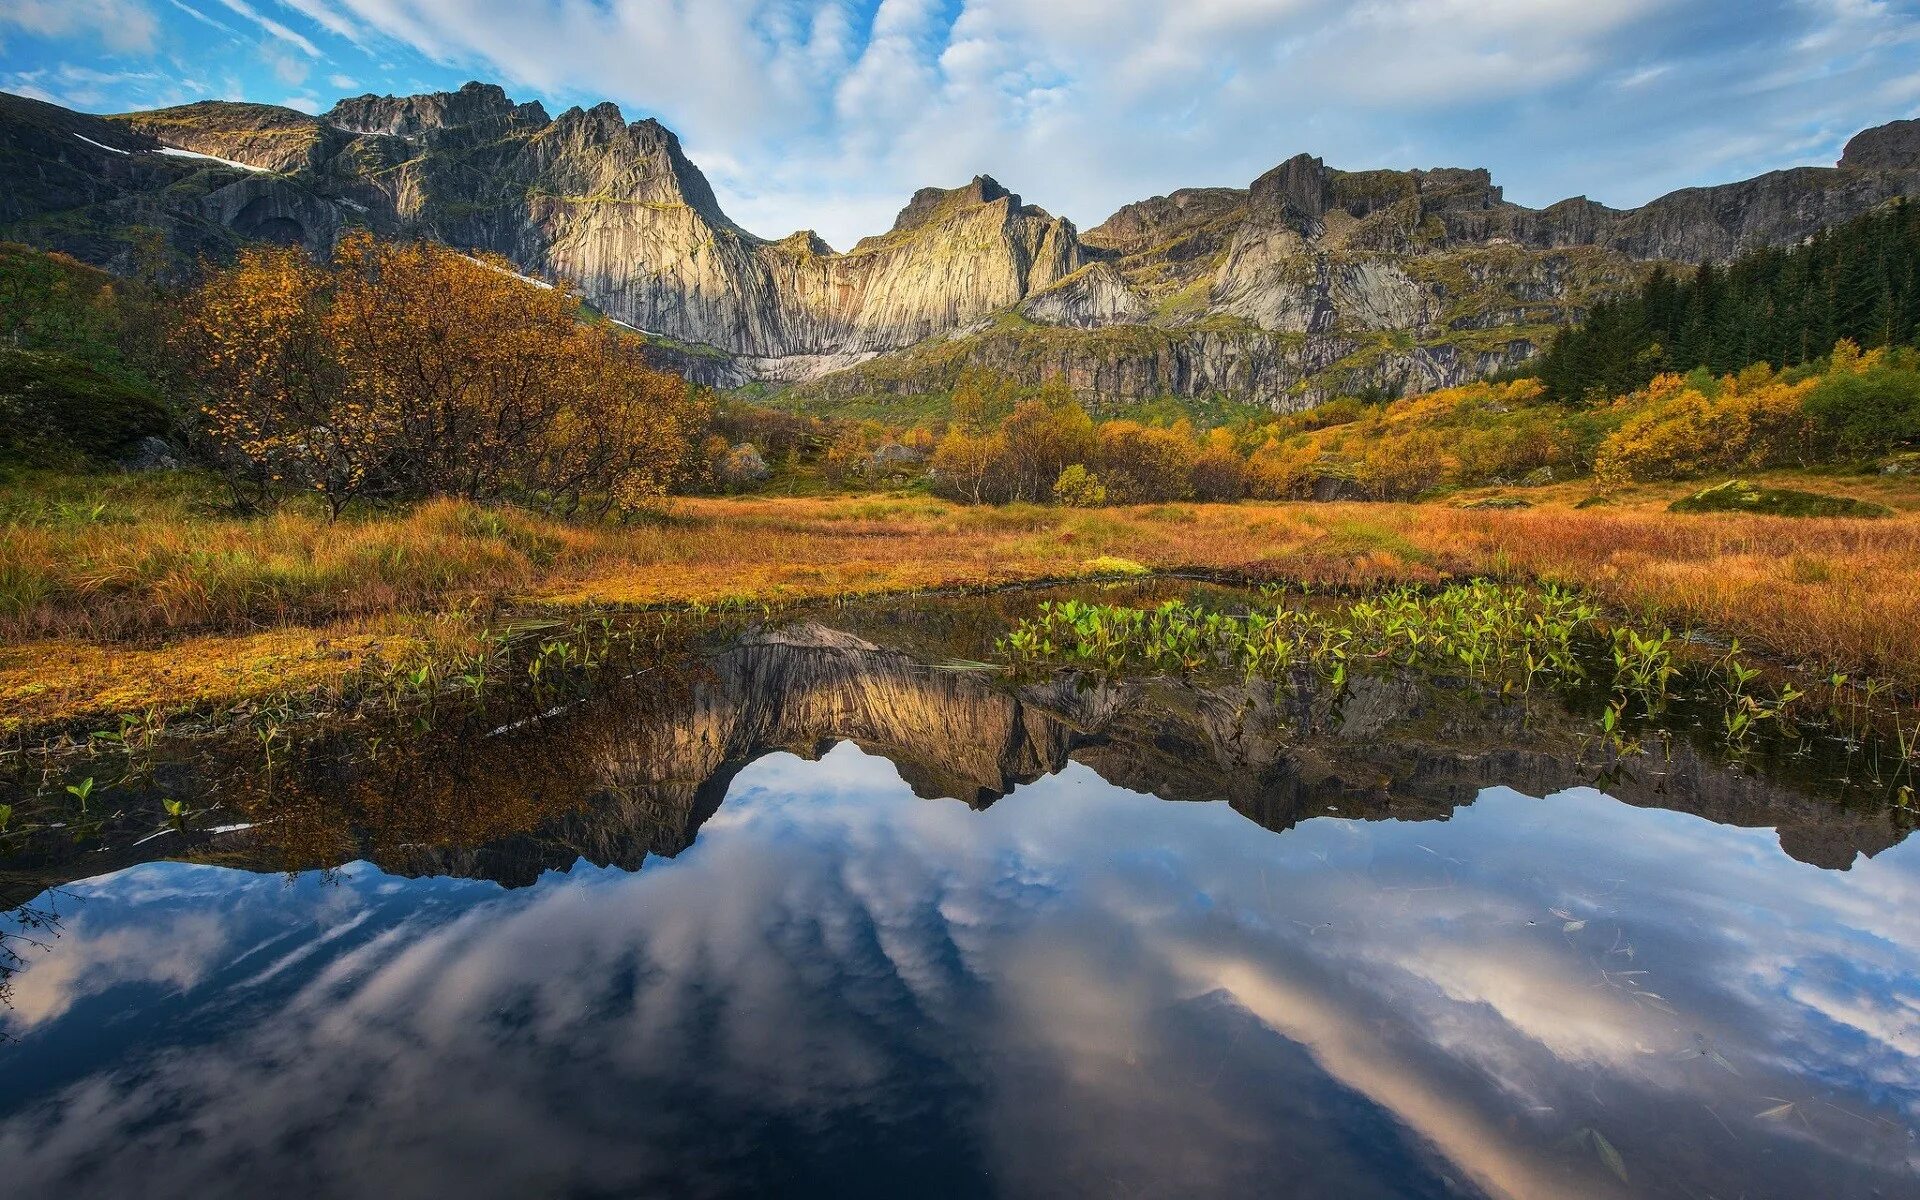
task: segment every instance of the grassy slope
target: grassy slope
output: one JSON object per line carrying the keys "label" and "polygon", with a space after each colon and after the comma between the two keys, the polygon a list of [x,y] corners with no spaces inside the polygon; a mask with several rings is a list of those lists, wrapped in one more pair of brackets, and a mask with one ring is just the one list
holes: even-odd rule
{"label": "grassy slope", "polygon": [[[1199,567],[1326,582],[1439,578],[1451,574],[1531,575],[1579,585],[1613,603],[1675,623],[1709,625],[1785,657],[1920,684],[1920,481],[1819,477],[1814,489],[1886,502],[1900,514],[1884,521],[1805,520],[1729,515],[1672,516],[1664,507],[1699,484],[1642,485],[1603,508],[1573,509],[1588,490],[1575,484],[1525,491],[1531,510],[1460,510],[1455,504],[1495,492],[1466,493],[1443,504],[1189,504],[1083,511],[1031,507],[963,508],[920,496],[680,500],[667,518],[628,528],[574,526],[446,501],[333,526],[299,508],[248,521],[216,514],[211,484],[191,478],[79,478],[36,476],[0,486],[0,730],[85,719],[156,705],[166,709],[341,686],[371,660],[402,661],[463,637],[502,608],[784,600],[1099,574],[1112,556],[1158,568]],[[1806,476],[1771,475],[1763,483],[1808,486]]]}

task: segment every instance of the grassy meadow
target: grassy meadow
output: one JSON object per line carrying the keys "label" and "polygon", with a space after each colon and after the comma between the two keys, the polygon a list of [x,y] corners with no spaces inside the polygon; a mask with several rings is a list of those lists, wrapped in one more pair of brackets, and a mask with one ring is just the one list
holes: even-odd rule
{"label": "grassy meadow", "polygon": [[[15,731],[105,721],[127,711],[183,709],[344,687],[370,664],[406,664],[454,647],[506,613],[790,601],[1184,569],[1330,586],[1482,577],[1560,582],[1637,618],[1730,635],[1780,661],[1878,678],[1912,696],[1920,684],[1920,485],[1906,477],[1765,475],[1760,482],[1870,500],[1896,510],[1883,520],[1670,513],[1666,507],[1699,484],[1634,485],[1593,508],[1585,485],[1470,491],[1427,503],[1186,502],[1083,510],[1029,505],[963,506],[913,492],[813,498],[683,497],[632,523],[572,522],[452,498],[354,513],[332,524],[318,505],[289,504],[267,515],[230,516],[217,479],[193,472],[129,475],[19,472],[0,481],[0,727]],[[1524,495],[1530,508],[1480,507]]]}

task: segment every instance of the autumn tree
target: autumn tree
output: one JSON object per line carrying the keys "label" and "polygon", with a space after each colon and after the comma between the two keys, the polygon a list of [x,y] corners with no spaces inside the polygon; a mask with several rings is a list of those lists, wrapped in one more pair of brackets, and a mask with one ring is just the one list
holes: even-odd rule
{"label": "autumn tree", "polygon": [[1173,428],[1157,428],[1129,420],[1106,421],[1098,427],[1093,461],[1112,499],[1120,503],[1156,502],[1186,498],[1191,492],[1193,464],[1197,451],[1189,426],[1184,421]]}
{"label": "autumn tree", "polygon": [[1018,404],[1002,424],[1005,499],[1040,501],[1050,497],[1052,485],[1068,465],[1087,462],[1095,446],[1093,421],[1064,386],[1042,389],[1041,393]]}
{"label": "autumn tree", "polygon": [[1215,429],[1209,432],[1204,444],[1194,458],[1190,469],[1190,481],[1194,498],[1206,502],[1236,502],[1246,497],[1249,487],[1249,470],[1247,460],[1238,452],[1233,434],[1227,429]]}
{"label": "autumn tree", "polygon": [[702,459],[693,451],[709,423],[709,410],[693,396],[685,378],[649,367],[638,342],[608,329],[582,327],[573,331],[556,389],[562,401],[545,433],[534,441],[539,454],[521,482],[567,516],[585,507],[595,516],[639,511],[658,502],[674,486],[689,479]]}
{"label": "autumn tree", "polygon": [[937,444],[929,461],[929,469],[936,491],[950,498],[976,504],[993,502],[1003,498],[1006,439],[1000,432],[981,434],[970,433],[956,423]]}
{"label": "autumn tree", "polygon": [[476,260],[428,242],[393,244],[356,232],[343,239],[330,265],[317,266],[292,249],[256,249],[204,280],[184,305],[179,334],[190,347],[193,381],[201,397],[201,433],[216,461],[259,493],[294,487],[319,493],[335,515],[356,498],[509,497],[571,512],[631,510],[659,495],[687,470],[707,414],[681,379],[649,369],[636,345],[610,330],[579,323],[577,299],[563,289],[541,289],[513,276],[503,260]]}
{"label": "autumn tree", "polygon": [[193,434],[233,487],[237,501],[251,506],[291,488],[319,493],[335,516],[356,497],[380,488],[393,430],[391,414],[342,399],[344,380],[340,362],[328,342],[324,321],[330,276],[295,249],[260,247],[243,251],[233,266],[213,274],[185,299],[176,340],[187,375],[203,396]]}
{"label": "autumn tree", "polygon": [[953,419],[968,431],[978,433],[994,427],[1011,413],[1020,399],[1020,389],[1011,379],[984,367],[969,367],[962,370],[956,382],[952,398]]}

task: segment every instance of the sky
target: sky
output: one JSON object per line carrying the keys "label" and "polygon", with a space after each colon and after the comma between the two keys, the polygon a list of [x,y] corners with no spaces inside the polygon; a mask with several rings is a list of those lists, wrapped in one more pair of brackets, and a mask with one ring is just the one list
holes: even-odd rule
{"label": "sky", "polygon": [[653,115],[676,131],[734,219],[765,237],[813,227],[837,247],[885,229],[915,187],[956,186],[980,172],[1088,229],[1122,204],[1185,186],[1241,185],[1301,150],[1342,168],[1488,166],[1513,200],[1539,206],[1576,194],[1627,207],[1684,186],[1721,182],[1793,165],[1830,165],[1859,128],[1920,114],[1920,0],[0,0],[0,89],[101,113],[224,97],[323,111],[342,95],[448,90],[477,77],[558,111],[612,99],[631,120]]}

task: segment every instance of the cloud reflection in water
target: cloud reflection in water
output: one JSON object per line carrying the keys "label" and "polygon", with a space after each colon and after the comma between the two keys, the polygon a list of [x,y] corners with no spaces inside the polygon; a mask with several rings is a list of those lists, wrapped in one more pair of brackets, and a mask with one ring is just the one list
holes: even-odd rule
{"label": "cloud reflection in water", "polygon": [[58,947],[18,977],[0,1104],[0,1153],[13,1195],[456,1195],[804,1192],[835,1194],[1513,1196],[1894,1194],[1920,1185],[1908,1128],[1920,1114],[1920,866],[1908,844],[1836,874],[1786,858],[1769,831],[1732,829],[1575,790],[1543,801],[1495,788],[1445,823],[1311,821],[1274,836],[1219,805],[1168,803],[1116,789],[1077,764],[981,812],[911,797],[890,764],[843,744],[816,764],[775,754],[746,769],[691,851],[632,874],[583,867],[516,892],[466,880],[395,880],[360,864],[327,881],[155,863],[75,886]]}

